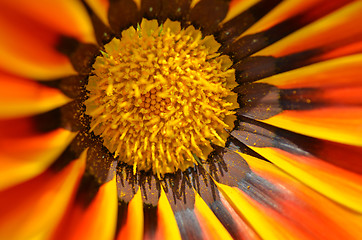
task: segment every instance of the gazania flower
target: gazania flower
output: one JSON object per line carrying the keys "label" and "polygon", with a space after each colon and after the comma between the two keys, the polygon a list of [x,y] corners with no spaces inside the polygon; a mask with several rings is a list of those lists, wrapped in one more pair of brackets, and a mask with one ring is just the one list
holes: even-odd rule
{"label": "gazania flower", "polygon": [[362,2],[342,0],[233,0],[67,0],[11,1],[1,0],[0,5],[0,221],[0,239],[293,239],[362,239],[362,97]]}

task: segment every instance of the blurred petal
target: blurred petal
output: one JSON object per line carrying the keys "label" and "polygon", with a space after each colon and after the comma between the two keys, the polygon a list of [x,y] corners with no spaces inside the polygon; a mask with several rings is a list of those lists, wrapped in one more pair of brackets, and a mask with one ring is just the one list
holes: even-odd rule
{"label": "blurred petal", "polygon": [[74,204],[69,208],[67,213],[62,220],[54,234],[52,239],[99,239],[110,240],[114,238],[116,227],[118,201],[115,177],[112,180],[102,185],[90,203],[86,203],[76,198]]}
{"label": "blurred petal", "polygon": [[13,186],[36,176],[41,173],[55,161],[60,154],[64,151],[76,134],[63,129],[59,129],[52,132],[30,136],[27,136],[15,138],[0,138],[0,189],[8,188],[8,187]]}
{"label": "blurred petal", "polygon": [[[65,168],[59,172],[55,172],[50,169],[37,177],[27,182],[21,184],[9,189],[0,192],[0,239],[31,239],[37,237],[41,239],[49,237],[50,232],[54,229],[62,217],[69,202],[74,195],[79,183],[85,167],[85,157],[83,154],[80,159],[72,162]],[[26,201],[23,200],[26,196]]]}
{"label": "blurred petal", "polygon": [[[0,119],[0,139],[11,138],[17,138],[22,137],[33,136],[37,134],[35,126],[35,122],[34,118],[30,117],[24,117],[26,118],[22,118]],[[9,126],[15,126],[11,128]]]}
{"label": "blurred petal", "polygon": [[4,118],[21,117],[34,115],[48,111],[68,103],[71,100],[58,90],[41,85],[31,80],[25,79],[2,73],[0,73],[0,85],[2,86],[0,89],[0,118]]}
{"label": "blurred petal", "polygon": [[103,22],[105,24],[108,26],[109,26],[108,18],[108,14],[109,4],[110,6],[109,0],[85,0],[85,1],[92,9]]}
{"label": "blurred petal", "polygon": [[68,58],[57,50],[63,36],[67,36],[76,38],[82,41],[95,43],[92,25],[86,11],[80,2],[76,1],[41,1],[31,2],[24,0],[20,1],[1,1],[0,6],[0,36],[7,36],[0,39],[0,68],[13,73],[26,77],[41,79],[45,79],[56,78],[74,74],[75,72]]}
{"label": "blurred petal", "polygon": [[125,239],[130,239],[139,240],[143,239],[144,224],[143,207],[142,195],[140,190],[139,189],[133,198],[129,203],[128,205],[126,222],[121,228],[118,234],[117,240]]}

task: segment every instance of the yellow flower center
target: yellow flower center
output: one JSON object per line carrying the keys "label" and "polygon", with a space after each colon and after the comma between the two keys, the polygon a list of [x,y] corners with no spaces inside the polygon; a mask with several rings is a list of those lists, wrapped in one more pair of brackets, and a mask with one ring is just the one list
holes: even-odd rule
{"label": "yellow flower center", "polygon": [[93,75],[89,77],[87,88],[90,97],[85,101],[86,113],[91,116],[91,131],[103,138],[103,144],[118,160],[133,166],[134,173],[138,170],[151,170],[160,177],[167,173],[171,173],[181,169],[182,171],[206,158],[212,150],[211,144],[224,145],[227,135],[225,130],[233,127],[234,116],[232,110],[238,107],[236,101],[236,95],[230,90],[236,86],[234,70],[229,68],[233,64],[229,58],[216,52],[220,46],[212,36],[203,37],[201,32],[191,26],[181,30],[180,23],[168,20],[160,27],[155,19],[150,21],[144,19],[136,30],[132,27],[123,31],[121,40],[116,38],[106,45],[102,55],[97,57],[93,67]]}

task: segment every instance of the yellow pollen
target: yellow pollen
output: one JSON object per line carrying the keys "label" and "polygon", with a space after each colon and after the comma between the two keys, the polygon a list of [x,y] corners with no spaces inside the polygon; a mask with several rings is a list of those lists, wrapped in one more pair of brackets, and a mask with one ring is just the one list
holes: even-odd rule
{"label": "yellow pollen", "polygon": [[89,76],[87,88],[90,97],[85,101],[86,113],[91,116],[90,130],[103,139],[103,144],[118,160],[133,166],[134,173],[141,170],[147,171],[151,170],[160,178],[167,173],[173,173],[179,169],[183,171],[194,164],[198,164],[200,158],[205,160],[212,150],[211,143],[223,146],[228,135],[225,129],[232,129],[235,118],[233,110],[238,107],[235,94],[230,90],[236,87],[234,70],[230,68],[232,63],[229,57],[216,53],[220,46],[212,36],[203,37],[201,32],[190,26],[185,29],[181,29],[180,23],[168,20],[159,26],[156,20],[143,20],[136,30],[133,26],[123,31],[121,39],[114,38],[104,48],[101,55],[97,57],[93,66],[93,74]]}

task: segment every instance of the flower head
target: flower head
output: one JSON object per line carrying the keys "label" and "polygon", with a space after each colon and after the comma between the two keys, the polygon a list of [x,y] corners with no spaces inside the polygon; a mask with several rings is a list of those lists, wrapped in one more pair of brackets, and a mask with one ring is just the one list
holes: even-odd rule
{"label": "flower head", "polygon": [[221,239],[361,239],[362,109],[362,54],[361,1],[225,0],[76,0],[4,1],[0,2],[0,82],[0,235],[0,239],[149,239]]}

